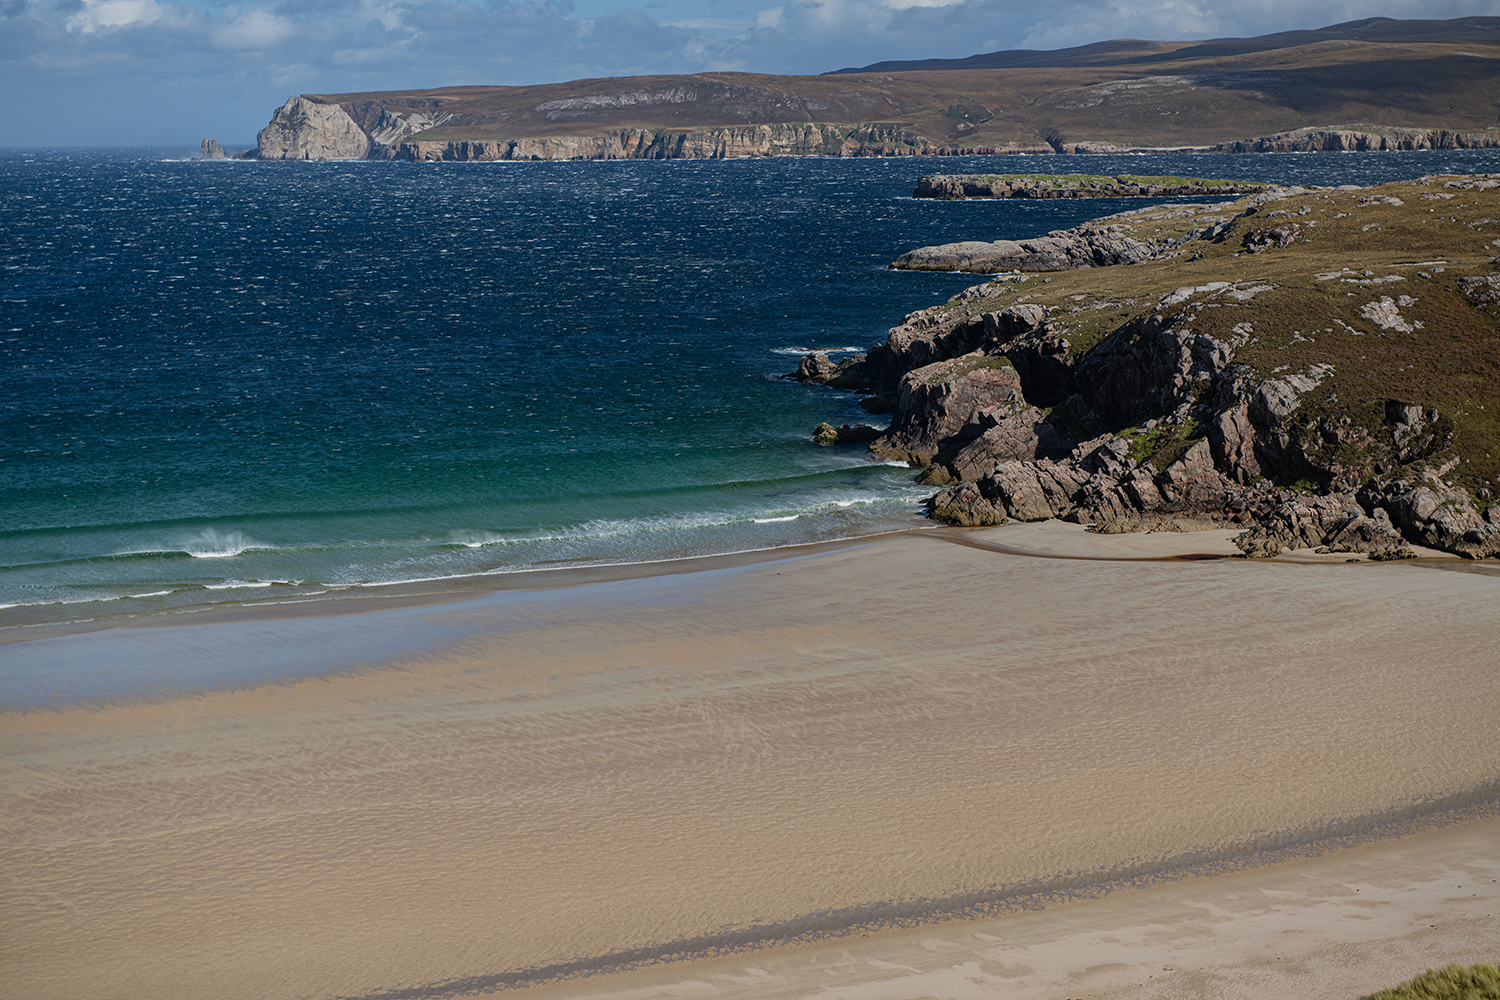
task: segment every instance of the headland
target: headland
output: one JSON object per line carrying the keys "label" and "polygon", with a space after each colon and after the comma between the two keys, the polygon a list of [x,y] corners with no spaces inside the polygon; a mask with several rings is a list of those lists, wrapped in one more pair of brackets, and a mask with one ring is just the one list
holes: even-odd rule
{"label": "headland", "polygon": [[942,488],[929,501],[934,517],[957,524],[978,525],[1065,517],[1106,532],[1240,526],[1237,544],[1252,557],[1308,546],[1362,558],[1400,558],[1416,543],[1474,559],[1500,555],[1500,325],[1497,321],[1500,179],[1440,175],[1370,188],[1272,189],[1226,205],[1153,205],[1031,240],[972,241],[912,250],[891,264],[896,268],[1003,273],[909,317],[880,346],[836,364],[816,353],[802,359],[798,378],[864,393],[866,410],[891,413],[891,426],[867,445],[872,453],[926,468],[923,481]]}
{"label": "headland", "polygon": [[1224,152],[1494,148],[1500,144],[1491,101],[1500,63],[1492,57],[1499,18],[1467,17],[1442,22],[1373,18],[1304,31],[1205,42],[1118,40],[1070,49],[989,53],[964,60],[928,60],[801,76],[726,72],[582,80],[535,86],[478,86],[293,96],[273,116],[247,157],[267,160],[356,159],[435,161],[716,158],[782,156],[921,156],[1188,151]]}

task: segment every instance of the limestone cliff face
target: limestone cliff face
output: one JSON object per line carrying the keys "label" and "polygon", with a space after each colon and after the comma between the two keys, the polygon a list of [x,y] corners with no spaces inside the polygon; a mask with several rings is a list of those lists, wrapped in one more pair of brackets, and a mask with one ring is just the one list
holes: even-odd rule
{"label": "limestone cliff face", "polygon": [[[446,110],[443,98],[414,98],[416,107],[388,107],[380,100],[356,100],[341,105],[322,98],[292,97],[260,134],[256,158],[282,160],[379,159],[429,161],[646,159],[710,159],[783,156],[935,156],[1153,151],[1097,142],[1044,142],[997,145],[947,145],[924,136],[909,122],[777,122],[688,128],[626,128],[589,134],[539,138],[423,140],[422,136],[437,128],[455,135],[487,126],[472,114]],[[1367,151],[1475,148],[1500,148],[1500,130],[1479,132],[1356,125],[1303,129],[1205,147],[1176,147],[1219,152]],[[551,122],[571,117],[583,106],[596,109],[603,97],[537,104]],[[673,91],[631,97],[627,103],[665,104],[684,103],[688,98]],[[518,130],[529,127],[520,120],[510,125]],[[785,112],[767,105],[767,114]]]}
{"label": "limestone cliff face", "polygon": [[367,158],[372,144],[369,137],[340,105],[316,103],[301,97],[292,97],[274,115],[269,125],[258,134],[257,158],[264,160],[330,160]]}
{"label": "limestone cliff face", "polygon": [[621,130],[598,136],[571,136],[501,141],[419,141],[396,144],[373,151],[372,158],[431,161],[532,160],[696,159],[802,155],[839,155],[844,139],[844,131],[836,126],[794,123],[755,125],[675,132],[635,129]]}
{"label": "limestone cliff face", "polygon": [[257,158],[282,160],[371,159],[422,161],[703,159],[787,156],[939,156],[1051,151],[1050,147],[943,147],[897,124],[848,125],[809,123],[773,123],[680,130],[622,129],[598,135],[496,140],[423,140],[412,137],[455,119],[451,114],[388,109],[371,101],[339,106],[295,96],[276,112],[269,126],[260,133]]}
{"label": "limestone cliff face", "polygon": [[1487,132],[1469,133],[1440,129],[1391,128],[1377,126],[1374,132],[1367,127],[1302,129],[1261,137],[1219,144],[1210,151],[1236,153],[1255,152],[1376,151],[1483,148],[1500,148],[1500,133]]}

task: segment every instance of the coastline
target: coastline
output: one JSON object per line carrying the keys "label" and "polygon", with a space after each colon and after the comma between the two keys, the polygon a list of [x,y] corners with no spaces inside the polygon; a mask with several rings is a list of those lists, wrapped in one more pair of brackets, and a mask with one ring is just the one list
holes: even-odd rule
{"label": "coastline", "polygon": [[[1451,563],[1332,565],[1180,557],[1212,554],[1224,534],[1096,536],[1050,521],[949,535],[1055,559],[943,543],[927,531],[737,567],[426,604],[414,616],[442,635],[425,649],[273,683],[0,715],[9,774],[4,960],[28,995],[118,995],[127,981],[163,997],[205,995],[208,985],[267,995],[441,995],[460,983],[709,937],[729,943],[864,906],[918,914],[931,899],[1002,902],[1030,883],[1087,894],[1091,872],[1147,876],[1189,856],[1201,861],[1368,828],[1364,818],[1451,804],[1494,781],[1500,743],[1483,721],[1494,714],[1495,577],[1426,570]],[[132,639],[212,661],[276,638],[295,654],[327,615],[129,630]],[[389,610],[338,617],[385,637],[395,625]],[[976,594],[993,595],[993,615],[974,607]]]}

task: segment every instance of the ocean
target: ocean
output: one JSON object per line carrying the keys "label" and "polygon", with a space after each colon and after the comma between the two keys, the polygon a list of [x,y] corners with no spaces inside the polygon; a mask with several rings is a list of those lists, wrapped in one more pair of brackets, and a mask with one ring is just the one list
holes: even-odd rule
{"label": "ocean", "polygon": [[435,164],[193,161],[186,150],[134,149],[0,149],[0,643],[26,637],[34,629],[422,584],[433,587],[557,568],[656,561],[852,537],[924,525],[911,469],[871,460],[861,446],[816,448],[809,438],[816,423],[868,420],[854,396],[785,379],[806,350],[863,351],[907,315],[977,282],[976,276],[888,271],[889,260],[916,246],[966,239],[1024,238],[1145,203],[1141,200],[919,202],[909,196],[922,173],[979,171],[1171,174],[1310,184],[1367,184],[1441,172],[1500,172],[1500,151],[1346,154],[1191,155]]}

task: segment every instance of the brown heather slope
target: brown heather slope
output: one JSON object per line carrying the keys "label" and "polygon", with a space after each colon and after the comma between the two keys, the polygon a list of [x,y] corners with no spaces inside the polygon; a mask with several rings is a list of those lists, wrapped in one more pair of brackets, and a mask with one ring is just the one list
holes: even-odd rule
{"label": "brown heather slope", "polygon": [[1480,132],[1500,125],[1500,18],[1468,18],[1447,22],[1389,22],[1372,38],[1339,37],[1285,46],[1320,34],[1307,32],[1216,42],[1114,42],[1054,53],[998,53],[991,56],[1024,56],[1025,65],[974,68],[968,59],[951,68],[797,76],[727,73],[597,79],[524,87],[455,87],[398,91],[304,95],[319,103],[343,105],[367,130],[384,109],[452,117],[406,141],[505,141],[571,136],[594,136],[631,129],[677,132],[759,124],[821,123],[841,126],[844,137],[859,126],[889,126],[855,137],[872,152],[961,147],[996,151],[1108,144],[1130,147],[1206,146],[1305,127],[1350,123]]}

